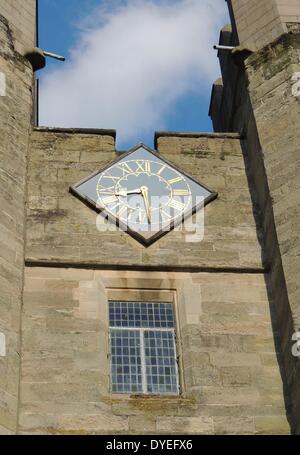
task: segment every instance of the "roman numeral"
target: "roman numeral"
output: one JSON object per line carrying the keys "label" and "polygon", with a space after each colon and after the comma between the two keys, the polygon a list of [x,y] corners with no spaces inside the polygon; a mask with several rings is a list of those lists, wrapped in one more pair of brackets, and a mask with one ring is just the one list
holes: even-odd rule
{"label": "roman numeral", "polygon": [[111,207],[108,207],[108,209],[111,213],[112,212],[117,209],[120,205],[120,204],[119,200],[116,204]]}
{"label": "roman numeral", "polygon": [[118,164],[116,167],[122,171],[123,175],[123,177],[129,174],[132,174],[133,172],[133,171],[129,165],[129,164],[125,162],[125,163]]}
{"label": "roman numeral", "polygon": [[172,185],[173,184],[181,181],[184,179],[181,177],[176,177],[176,178],[169,180],[168,183]]}
{"label": "roman numeral", "polygon": [[104,175],[102,178],[109,179],[110,179],[114,181],[114,182],[118,182],[119,181],[119,177],[112,176],[109,174]]}
{"label": "roman numeral", "polygon": [[161,175],[164,170],[165,170],[167,166],[165,165],[164,164],[158,172],[157,175]]}
{"label": "roman numeral", "polygon": [[160,212],[162,219],[163,217],[162,221],[170,221],[172,218],[172,216],[164,210],[165,209],[160,208]]}
{"label": "roman numeral", "polygon": [[123,215],[128,214],[129,209],[128,208],[126,205],[122,205],[124,206],[120,207],[117,215],[118,217],[122,217]]}
{"label": "roman numeral", "polygon": [[138,221],[141,225],[142,224],[147,221],[147,214],[143,211],[140,209],[139,210],[138,217]]}
{"label": "roman numeral", "polygon": [[139,172],[151,174],[151,162],[149,161],[136,161],[137,167],[136,172]]}
{"label": "roman numeral", "polygon": [[98,185],[98,191],[102,194],[112,194],[110,195],[114,194],[115,190],[115,187],[114,186],[110,187],[105,187],[102,185]]}
{"label": "roman numeral", "polygon": [[170,205],[168,206],[177,210],[182,211],[184,209],[185,205],[185,204],[179,201],[173,199],[168,205]]}
{"label": "roman numeral", "polygon": [[185,189],[175,189],[173,192],[174,196],[187,196],[191,195],[191,192],[189,190]]}
{"label": "roman numeral", "polygon": [[127,216],[127,220],[130,221],[131,221],[132,217],[133,219],[134,209],[130,207],[127,207],[128,212]]}
{"label": "roman numeral", "polygon": [[112,203],[118,202],[118,198],[116,196],[112,195],[113,196],[109,196],[102,198],[102,200],[105,205],[114,204]]}

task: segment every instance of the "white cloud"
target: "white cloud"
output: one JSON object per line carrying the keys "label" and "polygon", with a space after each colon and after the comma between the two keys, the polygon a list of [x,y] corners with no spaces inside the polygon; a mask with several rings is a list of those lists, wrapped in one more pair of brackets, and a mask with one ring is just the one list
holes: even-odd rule
{"label": "white cloud", "polygon": [[215,51],[211,48],[218,38],[220,27],[227,21],[226,4],[223,0],[131,0],[121,2],[109,0],[104,9],[103,4],[82,21],[80,34],[67,62],[42,76],[41,85],[40,124],[50,126],[112,128],[117,129],[118,137],[123,141],[135,139],[138,135],[165,125],[168,114],[173,109],[177,100],[186,93],[207,91],[218,74],[218,64]]}

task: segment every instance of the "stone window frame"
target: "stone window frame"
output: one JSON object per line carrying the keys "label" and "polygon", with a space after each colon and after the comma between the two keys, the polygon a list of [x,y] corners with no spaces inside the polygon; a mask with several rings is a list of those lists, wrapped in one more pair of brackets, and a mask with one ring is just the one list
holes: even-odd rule
{"label": "stone window frame", "polygon": [[[203,278],[194,278],[194,274],[187,272],[183,272],[132,270],[102,270],[78,271],[79,279],[79,286],[73,292],[73,299],[78,302],[74,311],[74,316],[78,318],[94,320],[98,321],[99,326],[99,341],[101,345],[101,354],[98,361],[101,361],[102,375],[106,377],[104,395],[117,402],[135,397],[141,400],[142,396],[120,394],[110,394],[109,389],[109,330],[108,323],[109,319],[108,306],[108,301],[119,294],[121,300],[130,299],[130,300],[141,299],[142,293],[146,293],[146,300],[154,300],[165,301],[168,295],[173,299],[177,326],[177,352],[179,359],[179,377],[181,389],[177,399],[184,400],[190,397],[193,384],[193,378],[191,360],[191,348],[186,329],[190,325],[197,325],[203,312],[202,305],[202,294],[201,290],[202,282],[208,274],[202,274]],[[64,272],[74,280],[74,272]],[[143,396],[148,402],[150,396]],[[164,396],[159,396],[162,401]],[[152,398],[156,401],[156,395]],[[173,396],[168,399],[174,400]]]}

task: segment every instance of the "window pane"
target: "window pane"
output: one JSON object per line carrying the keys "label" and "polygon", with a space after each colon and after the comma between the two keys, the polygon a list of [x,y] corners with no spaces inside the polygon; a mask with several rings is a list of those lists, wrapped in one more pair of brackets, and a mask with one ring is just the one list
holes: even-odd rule
{"label": "window pane", "polygon": [[136,302],[122,302],[110,302],[109,311],[111,342],[111,354],[112,392],[119,393],[177,394],[179,391],[176,348],[175,341],[175,321],[172,303]]}
{"label": "window pane", "polygon": [[136,302],[110,302],[109,309],[110,326],[113,327],[160,328],[174,328],[175,324],[173,306],[171,303]]}
{"label": "window pane", "polygon": [[141,355],[140,348],[140,331],[120,330],[112,329],[110,330],[111,340],[111,368],[112,388],[112,392],[117,393],[142,393]]}
{"label": "window pane", "polygon": [[169,393],[178,394],[177,363],[174,338],[174,331],[145,331],[144,334],[145,358],[147,382],[147,392],[150,393],[167,394]]}

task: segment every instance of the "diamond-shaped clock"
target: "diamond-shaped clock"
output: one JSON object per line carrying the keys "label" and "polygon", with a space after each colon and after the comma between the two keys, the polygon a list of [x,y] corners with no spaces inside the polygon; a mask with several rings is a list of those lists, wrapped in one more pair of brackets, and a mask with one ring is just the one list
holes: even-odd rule
{"label": "diamond-shaped clock", "polygon": [[122,154],[119,159],[70,188],[71,192],[97,211],[101,213],[147,247],[206,204],[216,198],[218,194],[205,187],[164,159],[160,157],[158,153],[143,144],[139,144],[126,154]]}

